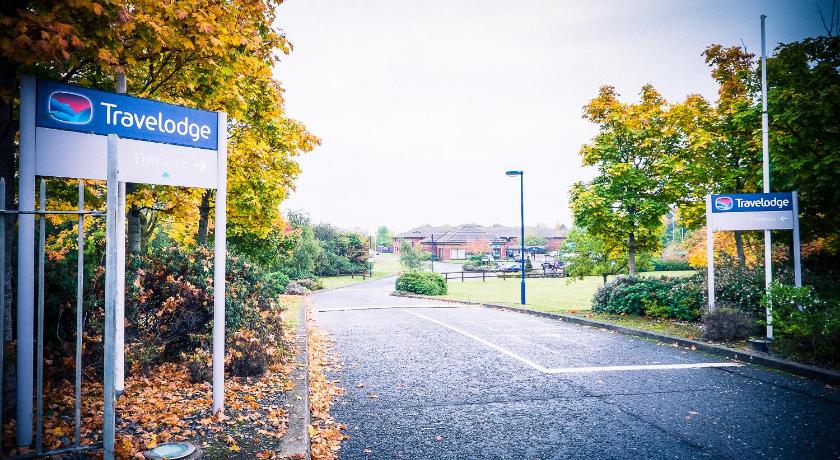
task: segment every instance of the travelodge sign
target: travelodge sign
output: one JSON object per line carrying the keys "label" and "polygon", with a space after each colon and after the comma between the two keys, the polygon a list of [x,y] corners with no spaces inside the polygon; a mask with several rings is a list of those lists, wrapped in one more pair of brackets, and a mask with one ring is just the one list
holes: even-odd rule
{"label": "travelodge sign", "polygon": [[793,229],[793,197],[791,192],[778,192],[774,193],[740,194],[730,194],[712,195],[710,201],[711,209],[710,218],[708,223],[713,231],[742,230],[788,230]]}

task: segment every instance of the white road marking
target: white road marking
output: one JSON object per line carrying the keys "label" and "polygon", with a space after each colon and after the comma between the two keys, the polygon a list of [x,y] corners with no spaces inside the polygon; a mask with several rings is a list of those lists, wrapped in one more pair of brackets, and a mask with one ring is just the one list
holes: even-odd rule
{"label": "white road marking", "polygon": [[547,369],[546,373],[552,374],[571,373],[604,372],[615,371],[657,370],[684,369],[706,368],[727,367],[740,367],[742,364],[731,362],[706,362],[704,363],[659,364],[641,365],[598,366],[589,367],[553,368]]}
{"label": "white road marking", "polygon": [[621,365],[614,366],[571,367],[561,368],[547,368],[516,353],[473,334],[430,317],[413,311],[403,310],[407,313],[425,319],[465,336],[496,350],[529,366],[542,373],[552,374],[600,372],[623,371],[651,370],[689,369],[700,368],[731,367],[738,367],[742,364],[731,362],[682,363],[678,364]]}
{"label": "white road marking", "polygon": [[522,362],[539,371],[545,373],[548,369],[515,353],[472,334],[429,317],[415,312],[405,310],[405,312],[419,317],[435,323],[449,329],[468,337],[476,341],[494,349],[504,354]]}
{"label": "white road marking", "polygon": [[337,308],[329,308],[319,309],[318,312],[347,311],[366,310],[389,309],[423,308],[458,308],[450,304],[441,304],[435,305],[419,304],[417,305],[391,305],[369,306],[343,307]]}

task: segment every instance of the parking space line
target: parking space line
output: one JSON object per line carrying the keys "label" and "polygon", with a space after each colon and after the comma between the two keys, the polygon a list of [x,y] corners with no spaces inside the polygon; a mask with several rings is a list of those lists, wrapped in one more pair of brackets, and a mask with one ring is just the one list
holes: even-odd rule
{"label": "parking space line", "polygon": [[537,370],[544,373],[548,370],[546,368],[524,357],[475,335],[455,327],[416,312],[405,310],[405,312],[432,322],[477,341],[506,355],[520,361]]}
{"label": "parking space line", "polygon": [[636,365],[600,366],[556,368],[547,368],[516,353],[473,334],[456,327],[419,313],[406,310],[402,310],[406,313],[416,316],[444,327],[474,340],[500,352],[525,364],[542,373],[551,374],[583,373],[596,372],[652,370],[690,369],[701,368],[732,367],[738,367],[742,364],[731,362],[716,362],[694,363]]}
{"label": "parking space line", "polygon": [[416,305],[390,305],[368,306],[347,307],[319,309],[318,312],[348,311],[365,310],[392,309],[430,308],[458,308],[458,306],[454,306],[450,304],[443,304],[433,305],[420,304]]}

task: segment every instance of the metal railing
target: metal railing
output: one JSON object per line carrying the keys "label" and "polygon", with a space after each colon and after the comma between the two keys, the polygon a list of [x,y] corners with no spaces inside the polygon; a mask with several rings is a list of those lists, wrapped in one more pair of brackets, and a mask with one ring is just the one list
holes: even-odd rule
{"label": "metal railing", "polygon": [[[99,446],[81,444],[81,386],[84,274],[84,216],[105,217],[104,211],[84,210],[84,183],[80,180],[78,184],[78,210],[46,210],[46,181],[41,179],[40,188],[39,210],[6,210],[5,180],[0,177],[0,280],[5,280],[5,269],[6,215],[36,215],[39,219],[38,257],[37,326],[36,354],[36,423],[35,450],[33,454],[21,457],[57,455],[65,453],[88,451]],[[43,384],[44,304],[46,215],[77,215],[78,239],[76,316],[75,365],[75,398],[74,405],[75,419],[74,446],[44,452],[43,445]],[[0,377],[0,426],[2,426],[3,410],[2,405],[3,379]],[[4,314],[0,314],[0,333],[5,343]],[[0,345],[0,375],[3,376],[4,350]],[[5,308],[5,289],[0,289],[0,308]],[[17,346],[27,346],[19,342]],[[18,372],[26,371],[20,368]]]}
{"label": "metal railing", "polygon": [[[489,271],[469,271],[441,272],[447,282],[450,280],[459,280],[462,282],[469,279],[480,279],[485,282],[489,278],[500,278],[504,280],[510,278],[521,279],[521,271],[491,270]],[[551,270],[543,269],[541,270],[533,270],[525,272],[525,278],[558,278],[565,277],[565,273],[563,269]]]}

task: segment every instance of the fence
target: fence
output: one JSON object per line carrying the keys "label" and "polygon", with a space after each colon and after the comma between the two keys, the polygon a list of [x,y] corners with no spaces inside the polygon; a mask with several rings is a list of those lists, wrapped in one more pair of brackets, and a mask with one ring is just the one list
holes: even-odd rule
{"label": "fence", "polygon": [[[101,445],[81,445],[81,384],[84,266],[84,216],[105,217],[105,212],[84,210],[84,183],[80,180],[78,186],[78,209],[70,211],[64,210],[59,211],[46,209],[46,183],[43,178],[40,183],[40,201],[38,210],[7,210],[5,193],[6,189],[4,178],[0,178],[0,280],[5,280],[5,245],[6,215],[35,215],[39,217],[38,236],[38,266],[36,363],[36,412],[35,455],[40,456],[59,455],[64,453],[79,452],[101,448]],[[43,379],[44,305],[44,284],[46,221],[46,215],[76,215],[78,220],[78,242],[76,316],[75,365],[75,415],[74,446],[50,451],[43,450]],[[3,426],[2,413],[3,378],[0,377],[0,426]],[[4,354],[4,347],[0,346],[0,375],[3,376]],[[5,289],[0,289],[0,308],[5,308]],[[4,315],[0,312],[0,338],[4,333]],[[19,363],[18,372],[32,371],[30,366],[27,370],[23,363]],[[18,342],[18,347],[26,345]],[[18,321],[25,320],[18,317]]]}
{"label": "fence", "polygon": [[[480,279],[485,282],[487,278],[500,278],[504,280],[508,278],[518,279],[521,278],[521,272],[515,271],[493,270],[495,271],[468,271],[446,272],[441,272],[447,282],[450,280],[456,280],[460,279],[462,282],[468,279]],[[544,269],[541,271],[525,271],[525,278],[560,278],[565,276],[564,270],[548,270]]]}

